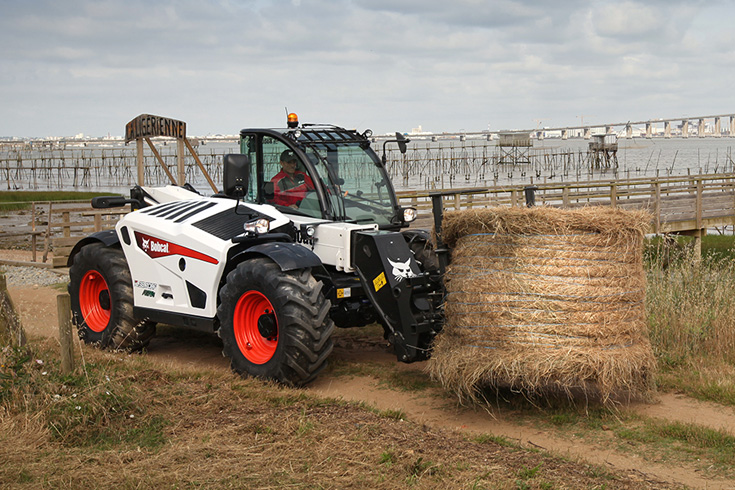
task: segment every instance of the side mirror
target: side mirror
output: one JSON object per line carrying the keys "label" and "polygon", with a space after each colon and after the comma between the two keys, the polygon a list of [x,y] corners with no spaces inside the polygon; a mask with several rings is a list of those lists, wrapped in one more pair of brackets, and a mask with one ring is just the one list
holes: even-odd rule
{"label": "side mirror", "polygon": [[127,198],[120,196],[96,196],[91,199],[91,207],[98,209],[102,209],[116,207],[124,207],[127,203]]}
{"label": "side mirror", "polygon": [[383,149],[382,162],[385,166],[387,162],[386,151],[386,147],[387,143],[394,142],[398,144],[399,149],[402,154],[405,154],[407,150],[407,143],[411,141],[399,132],[395,132],[396,139],[392,140],[386,140],[383,144]]}
{"label": "side mirror", "polygon": [[118,207],[122,207],[127,204],[131,204],[133,210],[142,207],[141,203],[138,199],[130,198],[130,199],[120,196],[96,196],[91,199],[91,206],[96,209],[104,209]]}
{"label": "side mirror", "polygon": [[405,154],[407,150],[407,144],[410,140],[406,138],[403,134],[402,134],[398,132],[395,133],[396,137],[396,141],[398,145],[399,149],[402,154]]}
{"label": "side mirror", "polygon": [[244,196],[249,185],[250,163],[249,156],[242,154],[228,154],[223,156],[223,188],[224,194],[231,197],[240,198]]}

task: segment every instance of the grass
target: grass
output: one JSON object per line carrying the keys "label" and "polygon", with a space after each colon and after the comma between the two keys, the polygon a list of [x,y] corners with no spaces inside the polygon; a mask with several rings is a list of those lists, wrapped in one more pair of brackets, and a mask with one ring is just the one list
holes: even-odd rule
{"label": "grass", "polygon": [[[313,396],[307,392],[250,379],[241,379],[223,370],[211,371],[186,367],[175,368],[146,356],[102,352],[83,346],[81,367],[71,375],[60,374],[54,339],[32,343],[32,351],[3,351],[4,396],[0,402],[0,480],[11,488],[101,488],[112,487],[135,488],[380,488],[558,488],[589,489],[605,484],[609,480],[589,475],[589,466],[512,446],[488,437],[476,442],[457,434],[441,432],[410,422],[400,410],[377,413],[356,404]],[[617,473],[612,479],[620,488],[641,489],[648,486]]]}
{"label": "grass", "polygon": [[651,341],[660,369],[658,384],[662,389],[678,389],[698,398],[735,406],[735,302],[732,295],[735,290],[735,263],[734,240],[732,236],[708,236],[703,239],[701,260],[695,259],[685,248],[677,247],[667,251],[661,242],[651,242],[647,252],[647,315]]}
{"label": "grass", "polygon": [[[699,399],[735,406],[735,302],[732,295],[735,290],[735,239],[731,236],[711,236],[704,237],[702,259],[697,261],[691,254],[690,240],[680,239],[674,248],[659,239],[649,242],[645,252],[647,277],[647,313],[651,339],[659,367],[657,383],[660,390],[682,392]],[[592,444],[612,445],[621,451],[634,452],[642,458],[678,464],[690,464],[695,460],[701,471],[732,477],[735,473],[735,439],[732,435],[700,425],[686,424],[642,417],[621,411],[592,407],[583,402],[581,407],[549,399],[530,401],[510,393],[493,398],[498,406],[513,410],[522,420],[588,441]],[[336,374],[369,376],[377,378],[380,386],[396,390],[405,390],[421,393],[433,385],[428,378],[422,379],[421,374],[407,375],[401,371],[364,363],[344,363],[335,370]],[[528,473],[520,473],[516,483],[519,488],[524,488],[532,479],[519,477]],[[473,439],[479,444],[488,439],[499,445],[504,442],[488,436]],[[614,483],[602,483],[598,488],[615,488]],[[541,483],[534,481],[535,488],[542,488]],[[356,338],[356,329],[351,335]]]}
{"label": "grass", "polygon": [[545,412],[527,413],[524,418],[539,427],[553,430],[566,437],[573,437],[599,446],[616,447],[619,452],[632,452],[645,460],[677,465],[695,465],[698,471],[716,476],[731,478],[735,475],[735,436],[724,431],[715,429],[692,423],[684,423],[643,416],[627,410],[597,409],[588,411],[556,410]]}
{"label": "grass", "polygon": [[27,209],[32,202],[90,200],[93,196],[110,195],[112,193],[87,192],[65,191],[2,191],[0,194],[0,212]]}
{"label": "grass", "polygon": [[[69,376],[59,374],[57,358],[50,345],[33,345],[33,350],[5,348],[0,356],[0,419],[0,478],[14,488],[59,487],[144,486],[229,488],[233,486],[319,488],[438,488],[645,488],[603,468],[559,460],[538,451],[526,450],[502,437],[485,434],[471,438],[436,432],[413,423],[403,410],[381,411],[339,400],[316,398],[307,392],[234,377],[230,373],[177,370],[157,366],[145,356],[112,355],[85,348],[84,368]],[[698,398],[735,406],[735,313],[731,298],[735,287],[733,237],[705,237],[702,261],[692,259],[684,246],[666,251],[660,241],[652,241],[646,251],[648,281],[647,308],[651,339],[660,367],[657,383],[662,390],[676,390]],[[703,472],[732,476],[735,472],[734,436],[702,426],[647,418],[623,411],[571,406],[543,406],[507,396],[519,418],[554,431],[675,466],[696,463]],[[330,366],[332,376],[370,376],[379,380],[381,388],[427,394],[434,385],[424,373],[370,363],[341,361]],[[365,334],[379,339],[380,331],[345,330],[345,342],[363,342]]]}

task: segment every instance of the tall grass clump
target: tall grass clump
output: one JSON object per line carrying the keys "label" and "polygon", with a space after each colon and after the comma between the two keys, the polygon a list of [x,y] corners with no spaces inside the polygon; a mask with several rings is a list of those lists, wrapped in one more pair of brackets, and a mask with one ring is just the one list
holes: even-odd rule
{"label": "tall grass clump", "polygon": [[666,267],[659,261],[650,262],[647,272],[647,309],[651,340],[657,357],[670,364],[695,356],[705,355],[735,364],[735,262],[728,259],[697,259],[690,256],[672,262]]}
{"label": "tall grass clump", "polygon": [[666,244],[654,243],[655,250],[647,256],[647,290],[646,311],[651,343],[661,371],[660,385],[664,388],[675,388],[696,396],[735,405],[735,318],[735,263],[729,254],[710,254],[703,250],[703,258],[698,258],[688,251],[674,247],[674,252],[661,250]]}

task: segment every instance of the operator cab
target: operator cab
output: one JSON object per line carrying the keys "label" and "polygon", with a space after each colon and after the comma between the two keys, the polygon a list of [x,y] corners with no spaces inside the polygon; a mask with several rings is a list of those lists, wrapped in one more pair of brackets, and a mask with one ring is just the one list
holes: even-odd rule
{"label": "operator cab", "polygon": [[[414,208],[400,208],[383,162],[371,148],[369,138],[372,133],[368,130],[361,134],[356,131],[330,125],[314,124],[299,124],[296,114],[289,114],[288,127],[283,129],[245,129],[241,131],[240,150],[249,162],[249,178],[242,198],[248,202],[274,205],[284,213],[334,221],[358,223],[376,223],[382,229],[401,229],[416,217]],[[400,149],[405,152],[405,138],[398,141]]]}

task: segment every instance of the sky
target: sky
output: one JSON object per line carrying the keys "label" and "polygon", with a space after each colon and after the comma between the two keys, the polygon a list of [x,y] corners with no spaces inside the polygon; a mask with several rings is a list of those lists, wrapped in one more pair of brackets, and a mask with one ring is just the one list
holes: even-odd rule
{"label": "sky", "polygon": [[444,132],[525,129],[734,113],[735,45],[735,2],[714,0],[649,0],[643,1],[561,0],[361,0],[0,0],[0,136],[123,136],[125,124],[139,114],[148,113],[187,121],[189,136],[236,134],[245,127],[285,127],[286,110],[298,113],[302,122],[329,123],[362,131],[369,128],[378,134],[421,127],[426,132]]}

